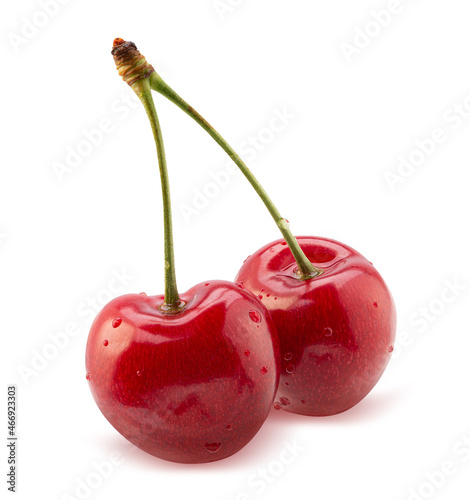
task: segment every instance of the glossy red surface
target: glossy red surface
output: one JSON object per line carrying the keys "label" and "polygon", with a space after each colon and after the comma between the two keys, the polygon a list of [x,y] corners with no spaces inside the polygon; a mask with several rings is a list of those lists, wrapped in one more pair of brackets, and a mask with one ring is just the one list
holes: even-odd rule
{"label": "glossy red surface", "polygon": [[143,450],[158,457],[175,462],[190,463],[210,462],[230,456],[248,443],[263,424],[272,406],[279,379],[279,344],[273,323],[264,306],[249,292],[225,281],[211,281],[194,286],[180,297],[186,304],[183,311],[176,314],[163,313],[159,308],[163,301],[163,296],[127,295],[115,299],[105,306],[94,321],[89,335],[86,352],[87,377],[95,401],[106,418],[124,437]]}
{"label": "glossy red surface", "polygon": [[331,415],[347,410],[363,399],[379,380],[389,361],[393,348],[396,326],[396,312],[392,297],[382,278],[370,262],[353,249],[336,241],[313,237],[298,237],[298,242],[311,262],[323,270],[322,275],[302,282],[296,275],[296,263],[284,240],[273,242],[260,249],[245,261],[235,280],[259,297],[270,312],[277,328],[281,346],[281,374],[278,392],[275,401],[275,408],[306,415],[319,416]]}

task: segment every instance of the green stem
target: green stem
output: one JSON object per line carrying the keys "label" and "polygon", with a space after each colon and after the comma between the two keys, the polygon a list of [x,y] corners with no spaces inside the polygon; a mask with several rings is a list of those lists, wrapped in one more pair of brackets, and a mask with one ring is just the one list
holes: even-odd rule
{"label": "green stem", "polygon": [[162,192],[164,224],[164,245],[165,267],[165,298],[164,303],[160,308],[166,312],[176,312],[182,309],[184,305],[179,296],[176,282],[174,252],[170,190],[169,180],[162,134],[157,114],[151,92],[148,78],[134,82],[131,86],[141,101],[144,107],[150,122],[157,150],[161,182]]}
{"label": "green stem", "polygon": [[155,71],[149,76],[150,87],[164,96],[175,104],[198,123],[222,148],[239,168],[260,197],[280,230],[291,251],[298,266],[300,278],[306,280],[319,275],[322,271],[314,266],[308,259],[300,247],[297,240],[290,230],[287,222],[282,216],[264,189],[250,170],[241,158],[227,142],[196,110],[185,101],[170,87],[163,80]]}

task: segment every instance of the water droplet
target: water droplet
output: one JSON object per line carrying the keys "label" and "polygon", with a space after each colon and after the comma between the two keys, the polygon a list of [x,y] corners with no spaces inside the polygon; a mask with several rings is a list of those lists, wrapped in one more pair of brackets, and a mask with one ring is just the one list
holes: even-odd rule
{"label": "water droplet", "polygon": [[258,312],[254,310],[252,310],[249,312],[249,316],[252,321],[256,323],[261,323],[262,319],[261,314]]}
{"label": "water droplet", "polygon": [[86,380],[90,381],[91,379],[91,375],[92,374],[88,373],[86,375]]}
{"label": "water droplet", "polygon": [[392,346],[390,346],[388,350],[389,353],[392,353],[394,351],[394,347]]}
{"label": "water droplet", "polygon": [[281,244],[285,246],[286,244],[287,246],[287,242],[285,241],[284,240]]}
{"label": "water droplet", "polygon": [[235,284],[241,289],[244,289],[245,288],[243,282],[236,282]]}
{"label": "water droplet", "polygon": [[284,355],[284,359],[285,361],[289,361],[292,360],[293,356],[294,355],[290,352],[289,352]]}
{"label": "water droplet", "polygon": [[274,297],[274,300],[277,300],[277,297]]}
{"label": "water droplet", "polygon": [[286,371],[287,373],[291,374],[295,372],[295,368],[294,364],[289,364],[288,366],[287,364]]}
{"label": "water droplet", "polygon": [[260,295],[258,295],[258,297],[261,301],[263,298],[263,297],[260,293]]}
{"label": "water droplet", "polygon": [[136,374],[139,378],[142,374],[142,371],[137,371]]}
{"label": "water droplet", "polygon": [[205,283],[206,288],[208,285],[209,287],[209,283]]}
{"label": "water droplet", "polygon": [[376,309],[378,306],[377,302],[374,302],[373,305]]}
{"label": "water droplet", "polygon": [[333,330],[329,327],[325,327],[327,328],[324,328],[324,335],[329,337],[330,336],[333,334]]}
{"label": "water droplet", "polygon": [[230,431],[231,429],[232,431],[232,425],[230,424],[229,423],[226,427],[226,429]]}
{"label": "water droplet", "polygon": [[302,404],[306,404],[306,400],[302,400],[301,402]]}
{"label": "water droplet", "polygon": [[249,357],[251,353],[250,350],[245,350],[244,353],[246,357]]}
{"label": "water droplet", "polygon": [[113,328],[116,328],[120,326],[122,322],[122,318],[115,318],[112,323]]}
{"label": "water droplet", "polygon": [[275,248],[273,247],[272,247],[268,250],[271,252],[275,252]]}
{"label": "water droplet", "polygon": [[289,386],[289,383],[287,382],[284,383],[286,384],[284,385]]}
{"label": "water droplet", "polygon": [[266,297],[270,297],[272,295],[268,293],[267,295],[266,293]]}
{"label": "water droplet", "polygon": [[219,451],[221,447],[221,443],[217,443],[216,442],[212,443],[206,443],[205,446],[206,450],[210,453],[215,453]]}
{"label": "water droplet", "polygon": [[262,375],[266,375],[268,372],[268,371],[267,367],[262,367],[261,370],[260,369]]}
{"label": "water droplet", "polygon": [[148,296],[147,295],[145,292],[141,292],[140,295],[144,296]]}
{"label": "water droplet", "polygon": [[104,340],[103,343],[104,346],[108,346],[109,343],[108,340]]}
{"label": "water droplet", "polygon": [[282,397],[281,396],[280,401],[283,406],[287,406],[291,404],[290,403],[289,399],[285,397]]}
{"label": "water droplet", "polygon": [[274,406],[275,410],[280,410],[282,409],[282,405],[280,403],[276,402],[275,401]]}
{"label": "water droplet", "polygon": [[260,291],[260,292],[264,292],[264,288],[263,287]]}
{"label": "water droplet", "polygon": [[250,254],[244,261],[243,263],[245,263],[251,256]]}

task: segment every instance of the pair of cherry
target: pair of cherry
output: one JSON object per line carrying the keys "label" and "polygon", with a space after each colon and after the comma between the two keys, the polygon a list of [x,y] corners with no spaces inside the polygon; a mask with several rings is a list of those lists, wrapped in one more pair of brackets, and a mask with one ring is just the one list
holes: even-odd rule
{"label": "pair of cherry", "polygon": [[[378,381],[390,359],[396,329],[396,314],[392,297],[382,278],[370,262],[353,249],[336,241],[313,237],[295,237],[264,190],[237,154],[207,122],[163,81],[131,42],[115,39],[112,53],[119,72],[143,103],[151,124],[158,152],[164,211],[165,257],[165,295],[130,294],[113,299],[97,316],[90,331],[86,352],[87,377],[95,401],[106,418],[129,441],[152,455],[175,462],[200,463],[223,459],[243,448],[258,431],[272,408],[305,415],[328,416],[347,410],[363,399]],[[268,244],[249,257],[240,269],[234,283],[223,281],[203,282],[180,295],[176,287],[168,175],[161,131],[150,90],[155,90],[168,98],[198,122],[232,158],[260,196],[281,231],[283,239]]]}

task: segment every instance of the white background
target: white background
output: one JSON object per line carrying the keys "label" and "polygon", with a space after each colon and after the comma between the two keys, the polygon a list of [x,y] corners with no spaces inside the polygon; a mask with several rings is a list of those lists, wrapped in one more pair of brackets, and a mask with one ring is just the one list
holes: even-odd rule
{"label": "white background", "polygon": [[[469,237],[470,7],[465,0],[366,1],[196,0],[152,1],[92,0],[49,2],[49,15],[37,0],[25,0],[3,3],[1,27],[1,123],[0,236],[2,350],[2,434],[6,436],[6,386],[18,384],[19,461],[17,497],[21,499],[119,498],[232,500],[298,498],[392,500],[424,498],[467,499],[470,494],[470,437]],[[149,127],[142,108],[134,103],[131,91],[118,76],[109,50],[115,36],[133,41],[173,88],[197,108],[237,148],[253,136],[266,142],[249,164],[288,220],[294,233],[330,237],[351,245],[373,261],[394,294],[399,315],[398,340],[393,361],[372,393],[354,409],[332,418],[310,418],[273,412],[257,436],[237,455],[218,463],[195,466],[171,464],[134,450],[105,420],[93,401],[85,379],[84,356],[87,334],[92,318],[86,301],[106,301],[114,271],[132,276],[117,294],[145,291],[151,295],[163,292],[162,212],[156,157]],[[162,97],[155,95],[165,138],[172,185],[178,281],[182,291],[206,279],[233,279],[245,256],[280,235],[258,198],[239,174],[195,215],[183,218],[182,209],[192,206],[196,188],[203,192],[212,181],[210,175],[226,169],[227,157],[200,128]],[[421,159],[415,141],[428,140],[437,128],[446,138]],[[276,109],[294,116],[281,132],[266,131]],[[81,147],[85,152],[64,175],[57,175],[57,164],[65,164],[67,153]],[[109,477],[97,476],[93,464],[120,457]],[[417,167],[404,169],[391,185],[385,174],[397,174],[401,156],[412,155]],[[90,149],[84,144],[85,134],[103,125],[109,127]],[[396,13],[382,16],[384,26],[372,24],[374,12],[390,7]],[[32,375],[33,362],[45,350],[49,357]],[[7,449],[2,445],[1,470],[6,472]],[[60,349],[51,348],[53,335],[63,343]],[[375,35],[368,43],[358,30]],[[444,467],[449,475],[433,474]],[[0,488],[8,490],[4,474]]]}

